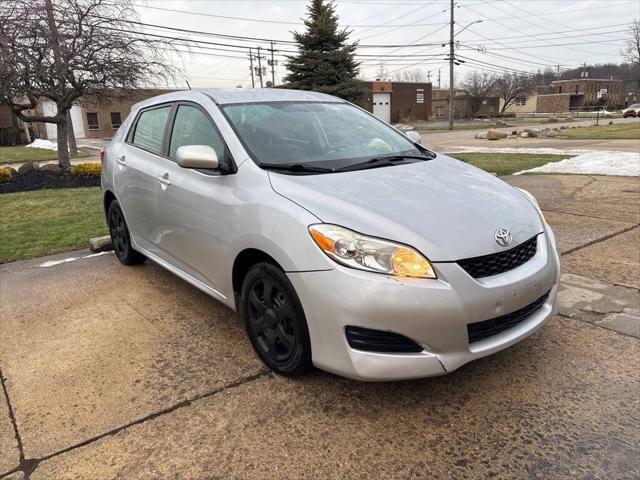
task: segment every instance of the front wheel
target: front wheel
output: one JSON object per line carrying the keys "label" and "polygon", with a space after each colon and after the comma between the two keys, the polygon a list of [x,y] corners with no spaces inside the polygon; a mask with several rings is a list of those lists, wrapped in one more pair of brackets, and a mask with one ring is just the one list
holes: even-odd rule
{"label": "front wheel", "polygon": [[259,263],[251,268],[244,279],[240,302],[240,312],[245,322],[247,333],[256,352],[266,365],[278,373],[291,377],[303,375],[311,369],[311,347],[306,320],[300,301],[291,283],[282,270],[270,263]]}
{"label": "front wheel", "polygon": [[134,250],[132,246],[129,231],[123,214],[120,206],[117,200],[113,200],[109,206],[107,213],[108,224],[113,248],[116,255],[120,262],[126,265],[142,264],[146,259],[144,255]]}

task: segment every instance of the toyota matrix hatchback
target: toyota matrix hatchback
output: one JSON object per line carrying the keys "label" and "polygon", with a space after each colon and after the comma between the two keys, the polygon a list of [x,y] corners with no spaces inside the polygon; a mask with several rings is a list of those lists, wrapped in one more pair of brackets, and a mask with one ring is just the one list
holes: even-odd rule
{"label": "toyota matrix hatchback", "polygon": [[150,259],[240,313],[256,353],[271,369],[286,375],[301,375],[313,366],[359,380],[398,380],[446,374],[470,361],[497,352],[529,336],[555,313],[559,274],[559,259],[553,234],[532,195],[474,167],[422,147],[416,134],[405,135],[358,107],[334,97],[317,93],[274,89],[177,91],[138,103],[103,154],[102,185],[106,215],[115,252],[121,263],[131,265]]}

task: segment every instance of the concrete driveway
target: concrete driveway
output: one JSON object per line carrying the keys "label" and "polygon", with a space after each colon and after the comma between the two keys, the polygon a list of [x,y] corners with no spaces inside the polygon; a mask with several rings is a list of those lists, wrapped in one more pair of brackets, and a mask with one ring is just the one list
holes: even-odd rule
{"label": "concrete driveway", "polygon": [[22,479],[245,478],[423,478],[636,479],[640,477],[640,191],[639,179],[578,176],[520,176],[507,180],[536,194],[558,236],[564,267],[560,314],[530,338],[494,356],[468,364],[449,376],[408,382],[372,384],[360,383],[317,372],[297,381],[269,374],[253,353],[237,315],[151,262],[139,267],[122,267],[111,253],[41,268],[42,263],[87,254],[83,252],[0,265],[0,366],[3,391],[0,395],[0,478]]}

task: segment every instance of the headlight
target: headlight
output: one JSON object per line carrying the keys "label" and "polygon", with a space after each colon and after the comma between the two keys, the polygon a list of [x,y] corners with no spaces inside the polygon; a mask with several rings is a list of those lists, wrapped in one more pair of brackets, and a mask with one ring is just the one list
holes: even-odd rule
{"label": "headlight", "polygon": [[328,224],[316,224],[309,227],[310,234],[318,246],[333,260],[343,265],[357,269],[399,276],[421,278],[436,278],[436,274],[428,260],[413,248],[389,241],[363,235],[339,226]]}
{"label": "headlight", "polygon": [[521,188],[515,187],[519,190],[524,194],[536,209],[539,214],[542,221],[545,226],[549,226],[548,225],[545,218],[543,213],[535,197],[529,192],[528,191]]}

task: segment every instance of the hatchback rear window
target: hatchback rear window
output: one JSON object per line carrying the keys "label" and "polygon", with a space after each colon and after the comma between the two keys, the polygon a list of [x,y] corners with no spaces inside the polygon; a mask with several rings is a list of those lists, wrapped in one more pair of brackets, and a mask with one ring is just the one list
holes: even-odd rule
{"label": "hatchback rear window", "polygon": [[138,119],[133,136],[132,143],[137,146],[152,153],[162,155],[164,133],[171,106],[167,106],[145,111],[141,113]]}

